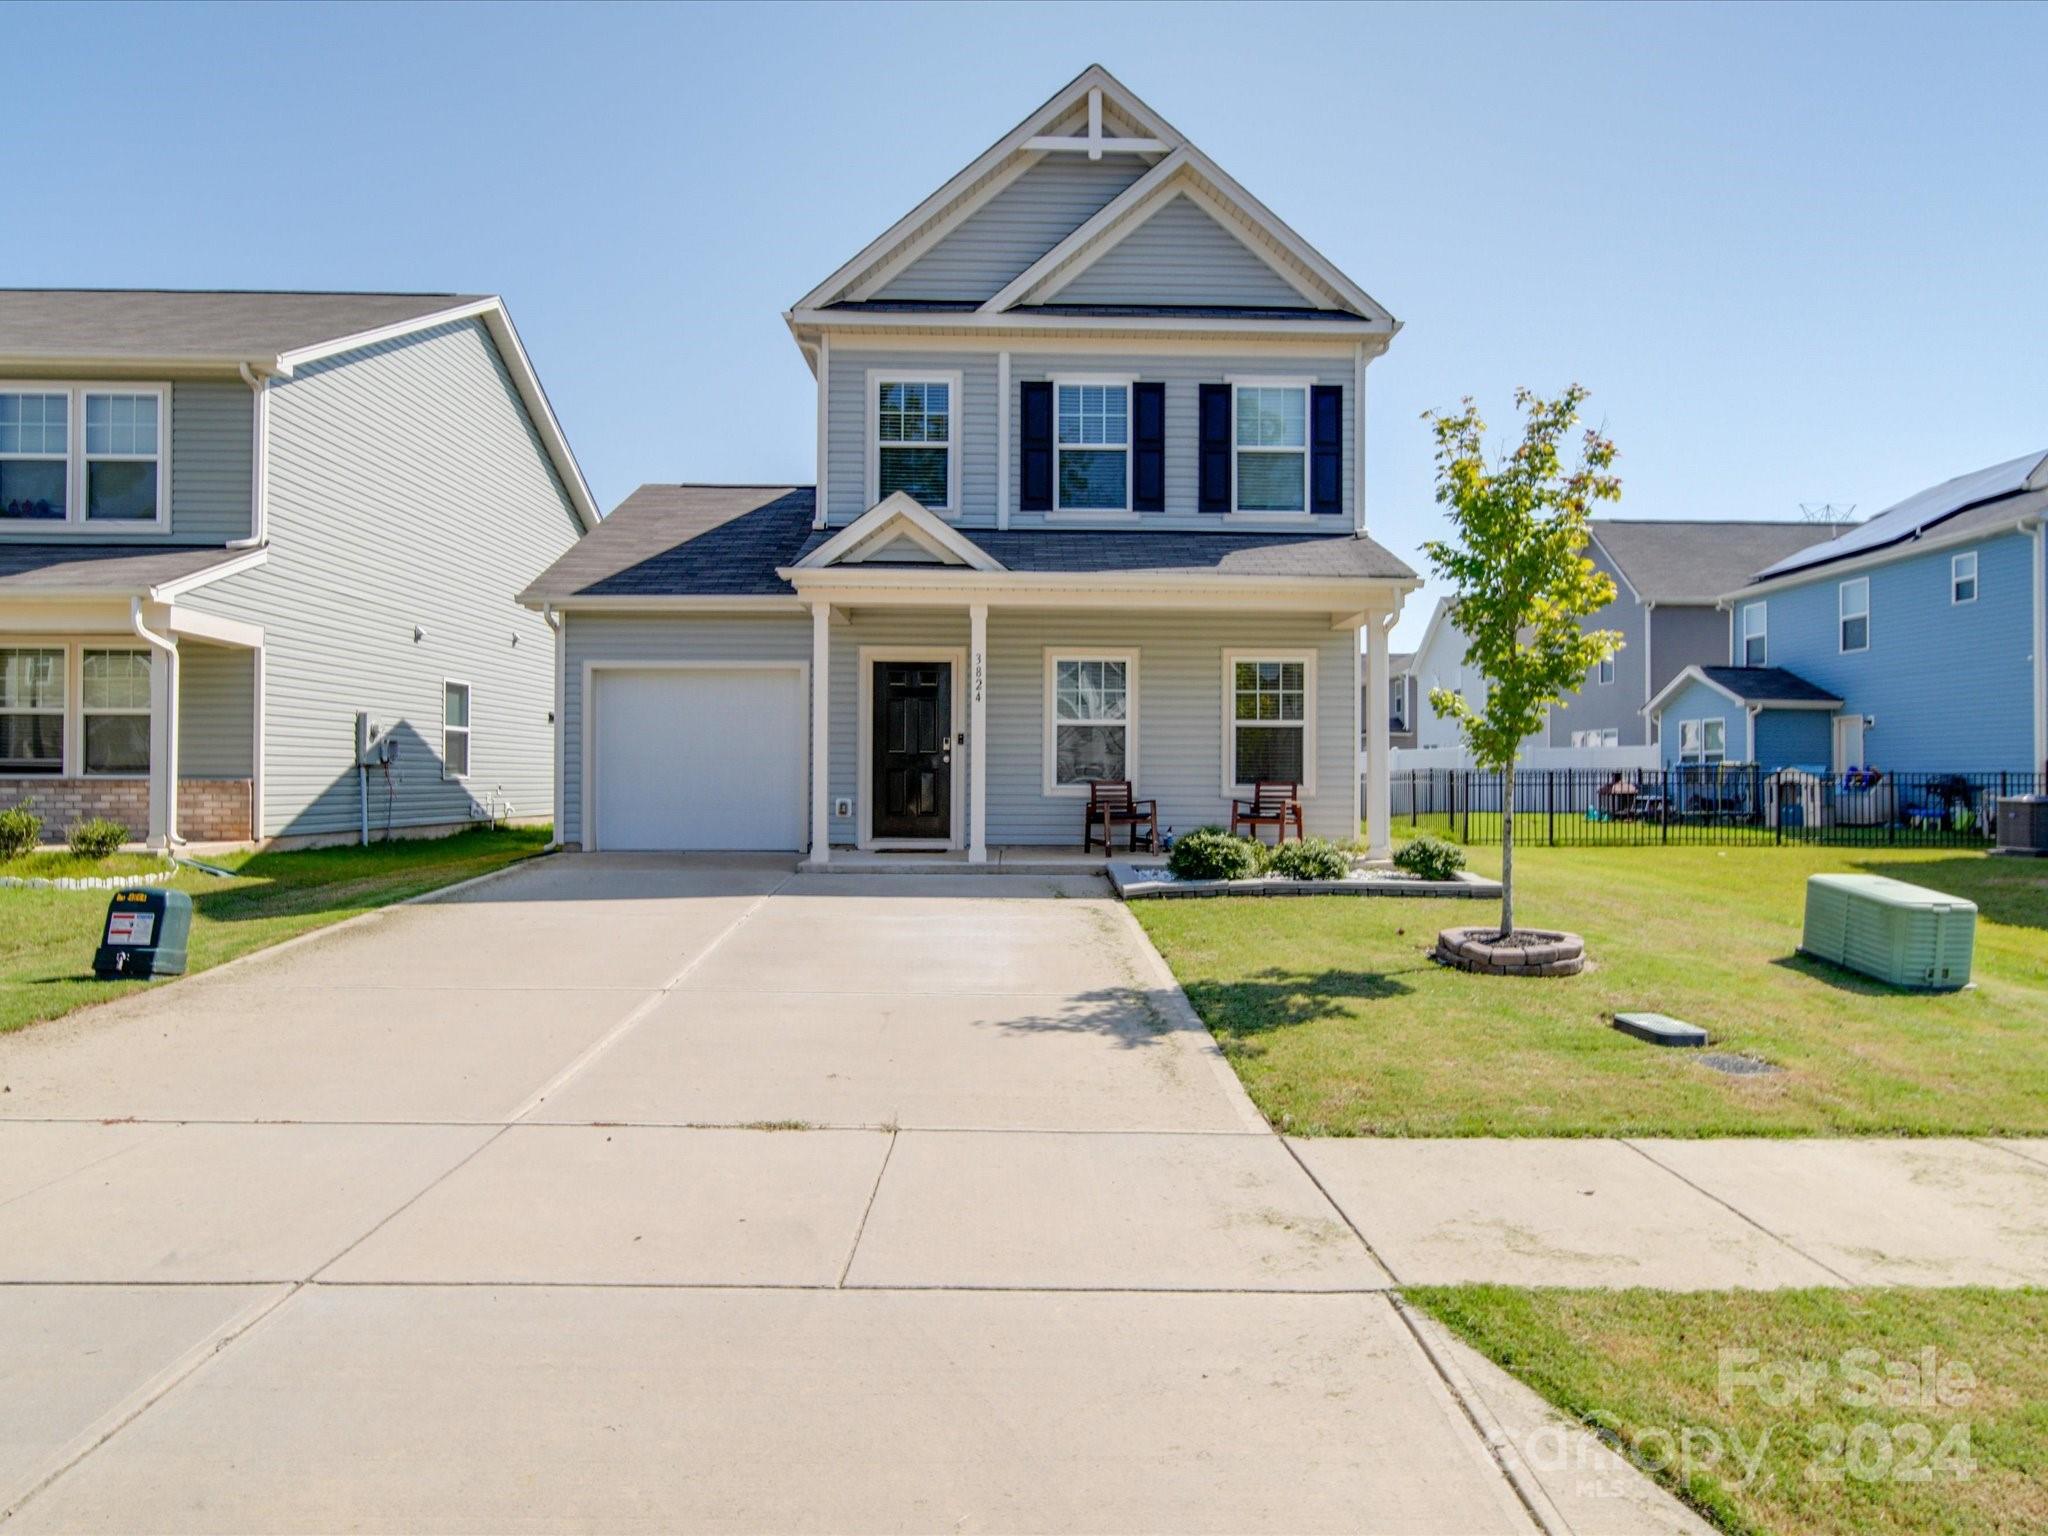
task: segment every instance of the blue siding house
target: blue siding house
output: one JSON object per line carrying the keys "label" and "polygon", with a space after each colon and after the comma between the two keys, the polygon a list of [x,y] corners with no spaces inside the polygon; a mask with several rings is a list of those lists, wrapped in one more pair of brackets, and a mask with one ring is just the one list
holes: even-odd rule
{"label": "blue siding house", "polygon": [[1659,722],[1665,763],[1753,762],[1766,771],[1794,765],[1839,775],[1858,768],[1890,774],[2040,773],[2048,753],[2048,581],[2044,582],[2044,517],[2048,517],[2048,453],[2036,452],[1947,482],[1913,496],[1836,538],[1785,557],[1721,600],[1730,615],[1730,667],[1688,669],[1651,700],[1644,712]]}

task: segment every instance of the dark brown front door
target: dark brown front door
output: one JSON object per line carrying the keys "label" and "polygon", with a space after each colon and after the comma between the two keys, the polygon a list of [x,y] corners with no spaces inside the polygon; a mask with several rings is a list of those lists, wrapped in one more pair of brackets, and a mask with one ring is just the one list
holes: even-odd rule
{"label": "dark brown front door", "polygon": [[873,835],[878,838],[949,839],[950,831],[952,664],[938,661],[883,661],[874,663],[872,741],[875,799]]}

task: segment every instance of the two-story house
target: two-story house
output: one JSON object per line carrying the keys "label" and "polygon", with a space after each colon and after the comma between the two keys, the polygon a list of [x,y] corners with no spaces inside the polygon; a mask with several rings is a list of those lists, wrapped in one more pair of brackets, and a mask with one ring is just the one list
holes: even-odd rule
{"label": "two-story house", "polygon": [[[456,295],[0,290],[0,807],[31,799],[53,832],[87,815],[112,817],[155,843],[332,837],[459,826],[485,813],[540,818],[551,812],[554,634],[513,596],[597,520],[596,509],[501,301]],[[358,715],[382,730],[370,753],[359,753]]]}
{"label": "two-story house", "polygon": [[[815,486],[644,486],[527,591],[526,601],[562,625],[561,836],[587,848],[801,849],[822,866],[835,848],[955,850],[980,863],[1001,845],[1079,845],[1089,780],[1129,778],[1174,829],[1227,819],[1230,800],[1260,779],[1298,782],[1311,833],[1355,836],[1362,698],[1380,719],[1388,713],[1387,630],[1415,576],[1365,533],[1364,413],[1367,369],[1399,329],[1388,311],[1099,66],[1082,74],[798,301],[784,318],[816,380]],[[1368,753],[1370,843],[1387,847],[1385,733]]]}
{"label": "two-story house", "polygon": [[2036,452],[1925,489],[1829,541],[1786,555],[1722,595],[1730,630],[1726,666],[1688,667],[1657,692],[1645,712],[1661,721],[1662,752],[1668,763],[1756,763],[1766,771],[1792,766],[1836,773],[1871,768],[1902,774],[2037,774],[2048,759],[2048,573],[2044,560],[2044,520],[2048,520],[2048,454]]}
{"label": "two-story house", "polygon": [[1622,647],[1611,659],[1592,668],[1577,695],[1551,713],[1548,746],[1646,746],[1654,741],[1644,706],[1688,665],[1721,665],[1728,653],[1728,617],[1720,596],[1767,566],[1832,538],[1838,530],[1831,524],[1801,521],[1594,519],[1586,557],[1615,583],[1615,600],[1581,621],[1585,630],[1614,630],[1622,636]]}

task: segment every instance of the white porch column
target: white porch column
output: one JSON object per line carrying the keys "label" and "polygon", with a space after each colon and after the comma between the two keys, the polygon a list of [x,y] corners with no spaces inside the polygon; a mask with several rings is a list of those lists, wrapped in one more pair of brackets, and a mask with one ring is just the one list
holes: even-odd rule
{"label": "white porch column", "polygon": [[1389,655],[1390,629],[1396,615],[1370,613],[1364,627],[1367,640],[1367,701],[1366,837],[1369,860],[1391,859],[1390,736],[1390,674]]}
{"label": "white porch column", "polygon": [[173,645],[151,650],[150,679],[151,703],[148,843],[168,851],[176,834],[176,807],[178,783],[178,716],[179,701],[178,652]]}
{"label": "white porch column", "polygon": [[970,604],[969,694],[970,836],[968,855],[970,864],[987,863],[986,828],[986,757],[987,625],[988,609],[985,601]]}
{"label": "white porch column", "polygon": [[817,865],[829,863],[830,794],[829,763],[830,656],[832,611],[829,602],[814,602],[811,606],[813,622],[813,649],[810,680],[811,686],[810,769],[811,799],[810,860]]}

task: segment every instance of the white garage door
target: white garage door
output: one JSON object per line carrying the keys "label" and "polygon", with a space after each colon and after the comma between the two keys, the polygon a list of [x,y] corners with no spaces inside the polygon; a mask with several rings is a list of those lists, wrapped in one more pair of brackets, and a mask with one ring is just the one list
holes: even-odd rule
{"label": "white garage door", "polygon": [[611,850],[796,850],[802,847],[806,783],[806,702],[800,672],[793,668],[599,670],[595,675],[592,768],[596,848]]}

